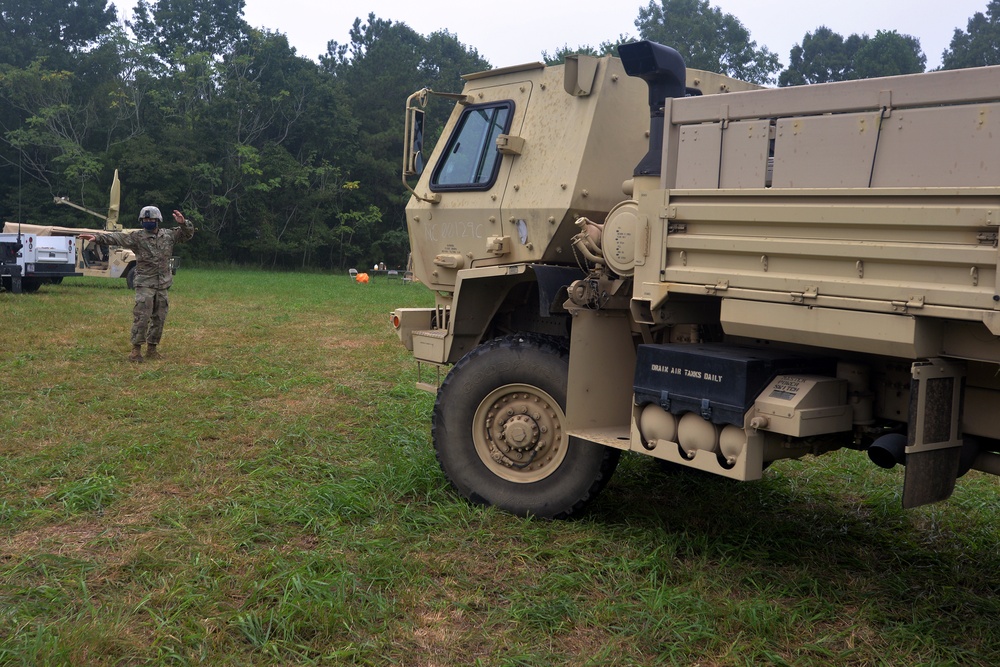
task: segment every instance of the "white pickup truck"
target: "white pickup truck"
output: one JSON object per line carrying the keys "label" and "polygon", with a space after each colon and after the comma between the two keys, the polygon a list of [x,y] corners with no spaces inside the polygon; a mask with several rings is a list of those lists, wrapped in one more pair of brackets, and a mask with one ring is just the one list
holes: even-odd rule
{"label": "white pickup truck", "polygon": [[50,283],[57,284],[65,277],[83,275],[76,272],[76,250],[77,238],[70,236],[48,236],[31,233],[0,233],[0,286],[3,290],[15,293],[38,291],[42,284]]}

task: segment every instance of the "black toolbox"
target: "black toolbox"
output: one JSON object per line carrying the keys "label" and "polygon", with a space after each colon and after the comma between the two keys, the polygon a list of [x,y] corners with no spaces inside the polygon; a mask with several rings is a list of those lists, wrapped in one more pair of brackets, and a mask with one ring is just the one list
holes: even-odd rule
{"label": "black toolbox", "polygon": [[823,375],[833,377],[836,373],[836,359],[794,354],[789,351],[721,344],[683,344],[639,345],[634,382],[635,403],[640,406],[654,402],[673,414],[695,412],[711,422],[734,424],[742,428],[744,415],[757,397],[777,375]]}

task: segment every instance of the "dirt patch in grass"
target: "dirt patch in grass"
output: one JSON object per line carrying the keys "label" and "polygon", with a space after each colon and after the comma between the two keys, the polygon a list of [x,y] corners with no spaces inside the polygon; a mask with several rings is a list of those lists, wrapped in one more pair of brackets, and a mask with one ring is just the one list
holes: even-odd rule
{"label": "dirt patch in grass", "polygon": [[45,526],[19,532],[4,540],[3,550],[14,559],[21,559],[40,553],[77,556],[90,552],[96,539],[107,532],[108,527],[101,522],[93,520]]}

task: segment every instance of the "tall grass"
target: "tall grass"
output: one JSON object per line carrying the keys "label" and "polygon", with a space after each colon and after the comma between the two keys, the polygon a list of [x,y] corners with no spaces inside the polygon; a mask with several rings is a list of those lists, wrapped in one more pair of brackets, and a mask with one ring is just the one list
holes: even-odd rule
{"label": "tall grass", "polygon": [[995,479],[971,473],[948,503],[902,512],[899,473],[880,471],[851,453],[773,466],[761,482],[742,484],[705,476],[662,476],[650,460],[627,456],[608,489],[582,519],[556,523],[521,519],[466,504],[452,494],[436,465],[427,432],[433,396],[415,390],[416,368],[386,324],[391,308],[431,304],[427,289],[383,279],[359,286],[340,276],[182,269],[173,290],[161,362],[127,363],[131,292],[114,282],[83,278],[22,296],[0,294],[0,656],[2,665],[692,665],[993,665],[1000,662],[1000,531],[995,527],[999,492]]}

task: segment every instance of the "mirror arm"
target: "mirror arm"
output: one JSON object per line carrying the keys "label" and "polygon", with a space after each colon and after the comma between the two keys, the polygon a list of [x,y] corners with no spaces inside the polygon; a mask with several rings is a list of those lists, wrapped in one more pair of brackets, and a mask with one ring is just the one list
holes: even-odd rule
{"label": "mirror arm", "polygon": [[424,196],[417,193],[407,180],[407,176],[416,174],[415,169],[411,168],[414,129],[413,125],[416,114],[411,112],[421,111],[427,106],[428,98],[432,95],[454,100],[458,104],[465,106],[471,104],[475,101],[473,97],[459,93],[438,93],[426,87],[408,96],[406,103],[406,108],[404,128],[404,151],[401,178],[403,185],[419,200],[430,203],[439,203],[441,198],[440,194],[434,193]]}
{"label": "mirror arm", "polygon": [[[407,176],[416,174],[415,170],[411,165],[411,161],[414,155],[413,146],[414,126],[418,111],[423,114],[422,109],[426,107],[429,95],[435,94],[450,97],[457,97],[450,94],[438,94],[427,88],[425,88],[410,95],[406,101],[406,108],[404,132],[404,152],[401,176],[403,185],[419,200],[430,203],[436,203],[440,201],[440,195],[435,193],[429,196],[423,196],[417,193],[413,187],[408,183]],[[422,131],[422,122],[420,130]]]}

